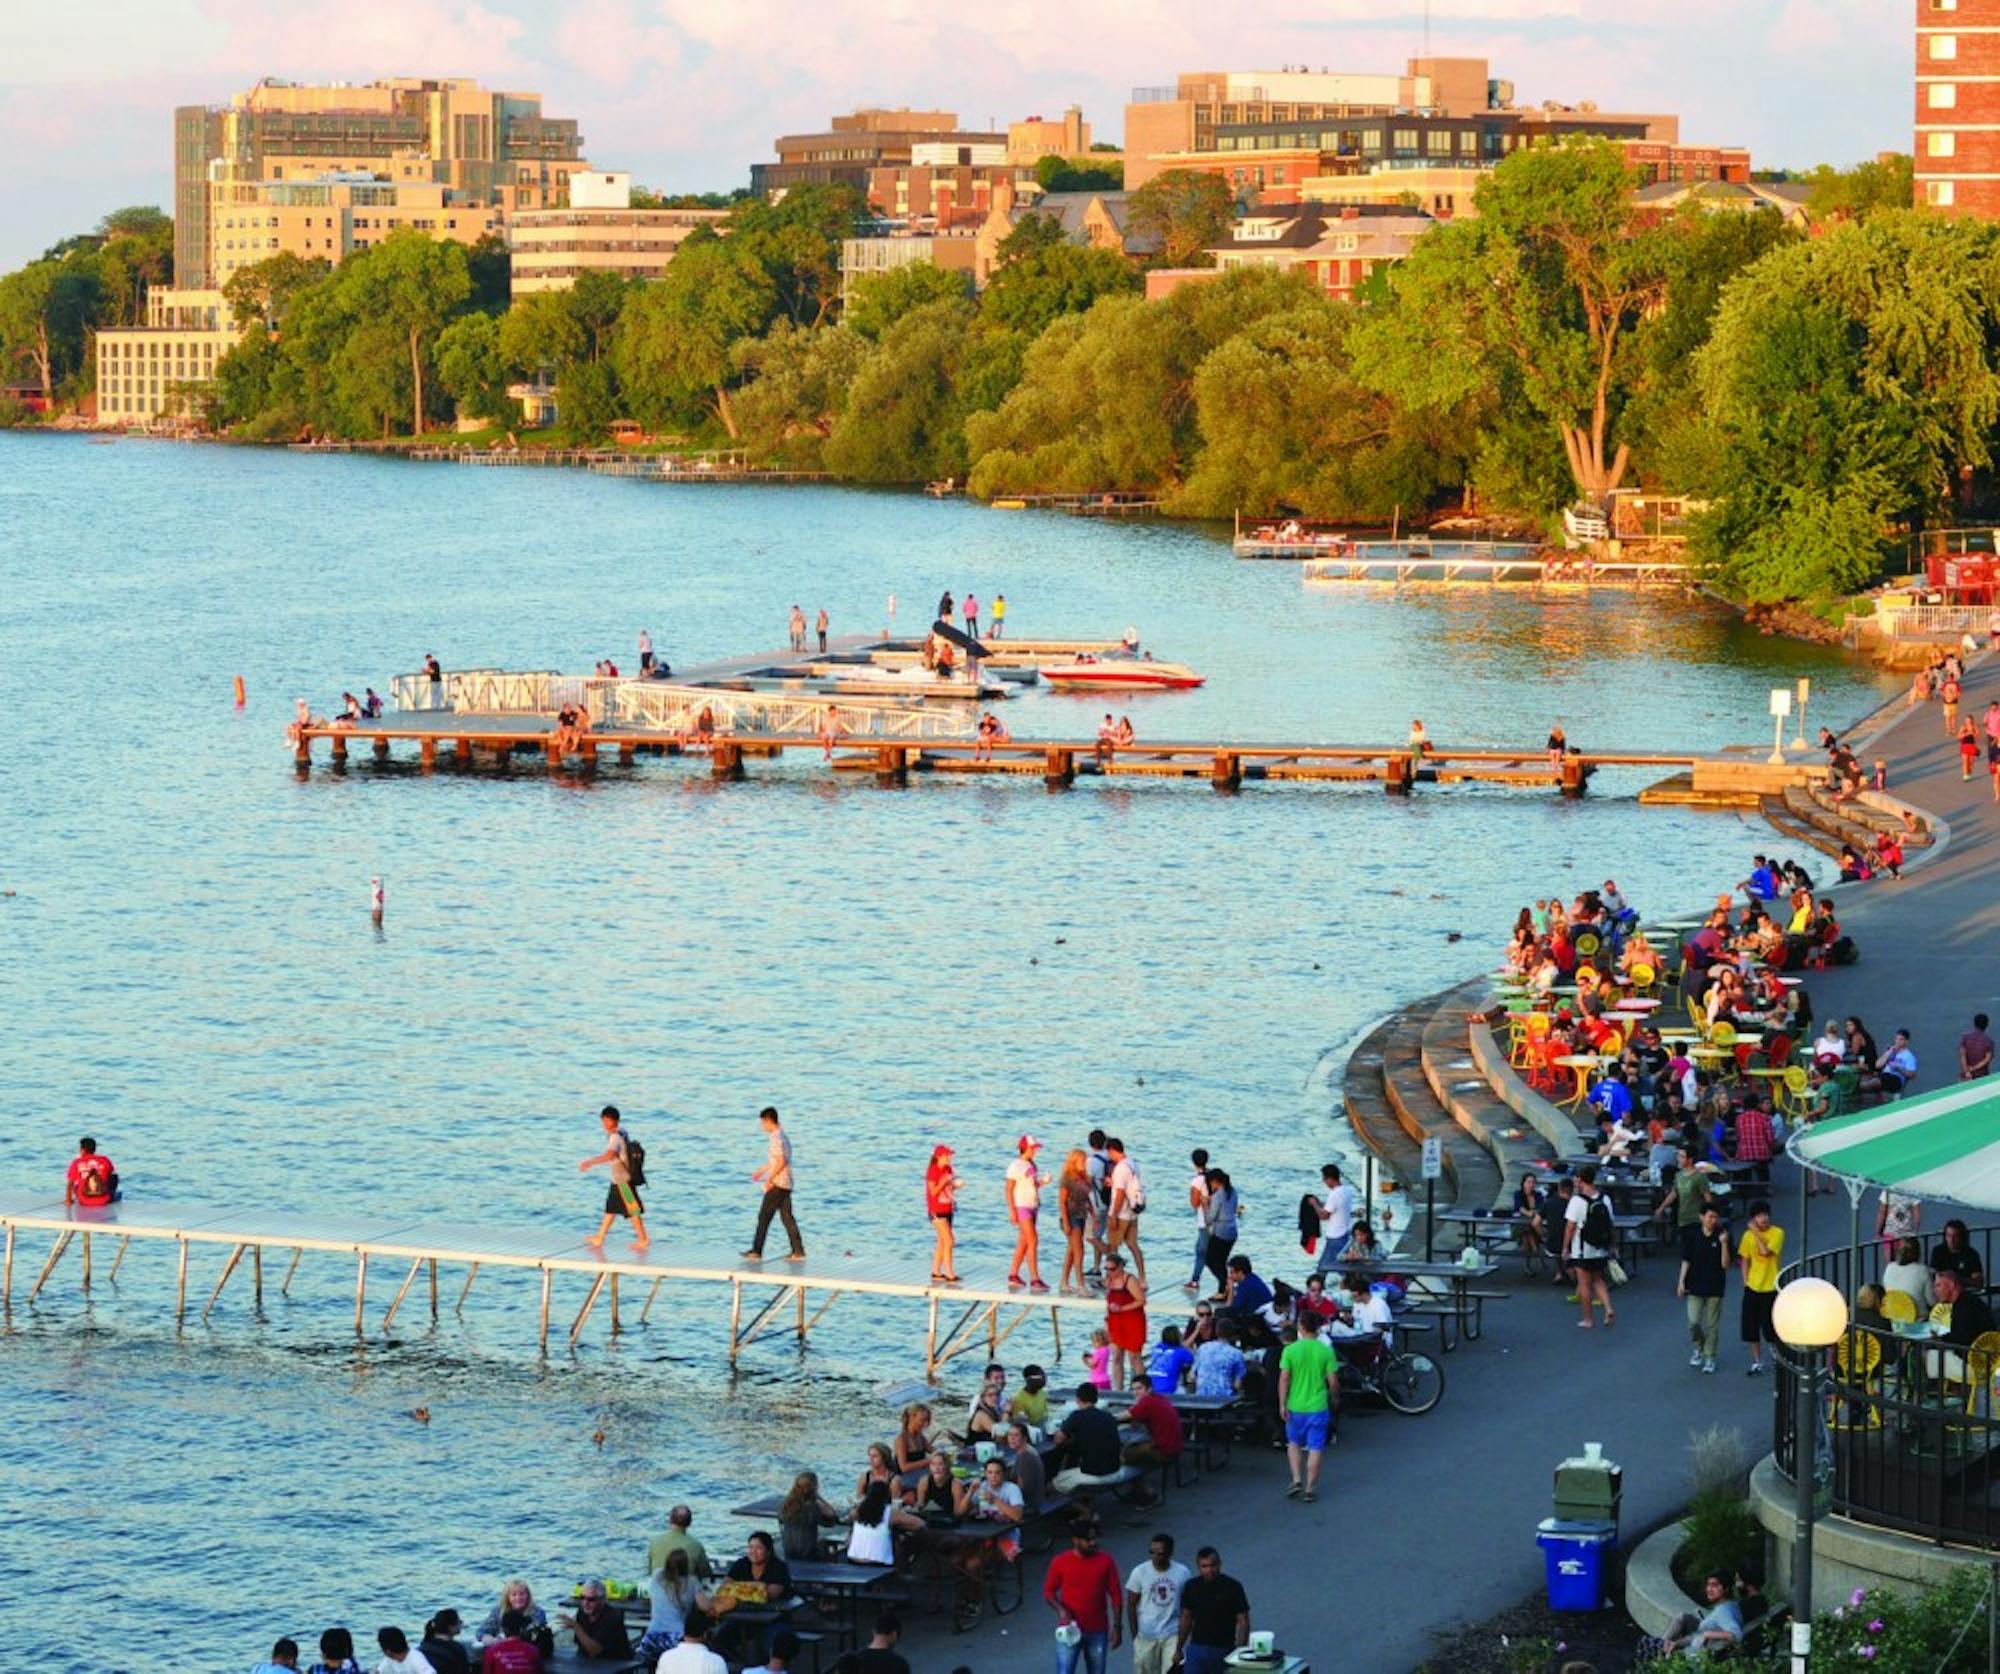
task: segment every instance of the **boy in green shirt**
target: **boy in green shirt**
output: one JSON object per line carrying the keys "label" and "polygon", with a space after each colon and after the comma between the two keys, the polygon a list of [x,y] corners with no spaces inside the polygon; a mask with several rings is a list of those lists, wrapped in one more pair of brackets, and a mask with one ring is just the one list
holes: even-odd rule
{"label": "boy in green shirt", "polygon": [[1286,1346],[1280,1357],[1279,1404],[1285,1419],[1291,1482],[1287,1496],[1309,1502],[1316,1500],[1316,1486],[1338,1396],[1338,1360],[1331,1347],[1319,1339],[1322,1322],[1318,1313],[1302,1309],[1297,1316],[1298,1339]]}

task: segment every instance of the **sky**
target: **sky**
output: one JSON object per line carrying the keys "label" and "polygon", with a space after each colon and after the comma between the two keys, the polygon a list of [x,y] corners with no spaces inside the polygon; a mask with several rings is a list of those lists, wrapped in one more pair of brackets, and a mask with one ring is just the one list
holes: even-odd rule
{"label": "sky", "polygon": [[[312,6],[253,0],[0,0],[0,149],[16,161],[0,218],[0,272],[127,203],[171,204],[171,107],[224,102],[266,75],[301,81],[364,81],[386,75],[466,75],[503,89],[542,92],[545,113],[579,120],[589,160],[668,191],[741,186],[778,133],[820,130],[832,113],[870,104],[952,109],[974,128],[1081,104],[1099,139],[1117,140],[1131,88],[1170,84],[1181,71],[1306,66],[1394,73],[1425,44],[1423,0],[943,0],[327,0]],[[1595,100],[1602,108],[1680,112],[1685,142],[1748,145],[1758,166],[1845,164],[1911,144],[1913,44],[1909,5],[1894,0],[1430,0],[1430,50],[1489,59],[1493,75],[1514,80],[1519,102]]]}

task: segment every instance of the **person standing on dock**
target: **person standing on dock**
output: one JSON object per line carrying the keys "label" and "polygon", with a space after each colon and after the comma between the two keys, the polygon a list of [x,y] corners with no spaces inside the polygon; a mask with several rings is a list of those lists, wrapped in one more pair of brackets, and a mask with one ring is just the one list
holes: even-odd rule
{"label": "person standing on dock", "polygon": [[806,618],[800,605],[794,604],[791,608],[789,620],[790,646],[793,652],[801,652],[805,651]]}
{"label": "person standing on dock", "polygon": [[931,1277],[934,1282],[958,1283],[955,1268],[954,1220],[956,1197],[960,1182],[952,1163],[953,1147],[940,1143],[935,1148],[926,1173],[925,1187],[926,1207],[935,1232],[934,1256]]}
{"label": "person standing on dock", "polygon": [[988,638],[996,642],[1003,637],[1006,611],[1006,602],[1004,594],[996,594],[990,614],[991,622]]}
{"label": "person standing on dock", "polygon": [[764,1166],[752,1172],[751,1180],[764,1188],[751,1247],[743,1252],[745,1259],[762,1260],[765,1240],[773,1217],[781,1219],[790,1242],[788,1260],[799,1261],[805,1259],[805,1250],[792,1208],[794,1180],[791,1142],[783,1130],[777,1109],[765,1106],[758,1117],[767,1137],[767,1160]]}
{"label": "person standing on dock", "polygon": [[641,678],[649,676],[654,666],[654,647],[649,631],[643,628],[639,632],[637,645],[639,662],[639,670]]}
{"label": "person standing on dock", "polygon": [[424,671],[429,687],[427,708],[435,711],[445,708],[442,668],[434,653],[426,653]]}
{"label": "person standing on dock", "polygon": [[1024,1134],[1019,1138],[1017,1158],[1007,1168],[1004,1191],[1009,1216],[1016,1226],[1016,1241],[1007,1282],[1010,1290],[1022,1287],[1021,1271],[1025,1263],[1028,1274],[1028,1289],[1044,1294],[1048,1288],[1040,1277],[1038,1261],[1038,1231],[1039,1191],[1050,1182],[1037,1168],[1035,1159],[1041,1142],[1032,1135]]}
{"label": "person standing on dock", "polygon": [[1145,1263],[1138,1236],[1139,1216],[1145,1207],[1145,1192],[1136,1166],[1128,1156],[1122,1139],[1114,1136],[1106,1140],[1106,1150],[1111,1162],[1108,1252],[1128,1248],[1141,1283],[1145,1281]]}
{"label": "person standing on dock", "polygon": [[609,1164],[611,1175],[602,1222],[596,1234],[585,1241],[592,1246],[602,1246],[615,1218],[624,1217],[632,1222],[635,1248],[644,1249],[650,1243],[643,1222],[643,1205],[635,1188],[643,1182],[643,1164],[635,1171],[629,1138],[624,1132],[618,1108],[607,1104],[599,1116],[607,1138],[606,1150],[579,1163],[579,1171],[586,1171],[600,1164]]}
{"label": "person standing on dock", "polygon": [[1560,776],[1568,750],[1567,740],[1563,729],[1559,723],[1552,726],[1546,742],[1551,771]]}
{"label": "person standing on dock", "polygon": [[948,624],[954,619],[954,604],[953,595],[947,590],[941,596],[938,608],[937,619]]}
{"label": "person standing on dock", "polygon": [[1428,737],[1421,719],[1414,719],[1411,724],[1408,740],[1411,774],[1413,780],[1421,769],[1429,744]]}
{"label": "person standing on dock", "polygon": [[978,624],[979,602],[975,594],[968,592],[964,597],[961,606],[965,634],[976,641],[978,637]]}
{"label": "person standing on dock", "polygon": [[815,624],[819,652],[823,655],[827,652],[830,620],[827,610],[823,606],[818,609]]}

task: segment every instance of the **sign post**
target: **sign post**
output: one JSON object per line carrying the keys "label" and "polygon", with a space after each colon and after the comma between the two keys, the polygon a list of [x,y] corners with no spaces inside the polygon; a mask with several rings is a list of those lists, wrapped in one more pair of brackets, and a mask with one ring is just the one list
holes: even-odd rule
{"label": "sign post", "polygon": [[1434,1225],[1435,1185],[1442,1171],[1442,1147],[1440,1139],[1434,1137],[1424,1140],[1422,1151],[1422,1174],[1426,1188],[1426,1223],[1425,1259],[1428,1263],[1434,1259]]}
{"label": "sign post", "polygon": [[1806,709],[1811,687],[1810,678],[1801,677],[1796,681],[1797,715],[1797,728],[1795,740],[1795,747],[1803,749],[1807,747],[1805,724]]}
{"label": "sign post", "polygon": [[1774,748],[1769,760],[1770,765],[1785,765],[1784,742],[1784,724],[1792,710],[1792,691],[1787,688],[1773,688],[1770,693],[1769,709],[1775,723]]}

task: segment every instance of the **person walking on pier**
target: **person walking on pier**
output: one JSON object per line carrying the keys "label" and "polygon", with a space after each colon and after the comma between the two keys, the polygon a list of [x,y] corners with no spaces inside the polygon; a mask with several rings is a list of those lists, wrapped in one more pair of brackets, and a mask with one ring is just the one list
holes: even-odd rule
{"label": "person walking on pier", "polygon": [[1040,1277],[1038,1261],[1038,1233],[1039,1191],[1051,1182],[1037,1168],[1035,1159],[1041,1142],[1032,1135],[1023,1134],[1018,1141],[1017,1157],[1006,1170],[1004,1194],[1009,1216],[1016,1226],[1016,1241],[1007,1281],[1010,1290],[1022,1287],[1021,1271],[1025,1263],[1028,1275],[1028,1289],[1044,1294],[1048,1288]]}
{"label": "person walking on pier", "polygon": [[607,1138],[606,1150],[578,1164],[582,1172],[604,1163],[609,1166],[611,1175],[602,1222],[596,1234],[585,1241],[592,1246],[602,1246],[615,1219],[624,1217],[632,1222],[634,1248],[644,1249],[650,1243],[643,1221],[643,1204],[636,1189],[643,1182],[643,1150],[635,1155],[616,1106],[606,1105],[599,1116]]}
{"label": "person walking on pier", "polygon": [[817,612],[815,624],[819,653],[825,654],[828,647],[828,635],[830,624],[829,614],[822,606]]}
{"label": "person walking on pier", "polygon": [[799,605],[795,604],[791,607],[789,622],[791,651],[800,652],[805,651],[806,619],[802,609]]}
{"label": "person walking on pier", "polygon": [[644,678],[649,676],[654,666],[654,647],[649,631],[643,628],[639,632],[637,644],[640,676]]}
{"label": "person walking on pier", "polygon": [[1182,1288],[1191,1293],[1200,1291],[1203,1276],[1210,1233],[1206,1211],[1209,1194],[1208,1177],[1209,1154],[1205,1149],[1197,1148],[1191,1152],[1192,1173],[1189,1184],[1189,1203],[1194,1213],[1196,1231],[1191,1276]]}
{"label": "person walking on pier", "polygon": [[1954,673],[1947,671],[1939,693],[1942,702],[1944,725],[1947,736],[1956,737],[1958,730],[1958,711],[1962,692],[1960,682]]}
{"label": "person walking on pier", "polygon": [[742,1253],[746,1259],[761,1260],[766,1237],[773,1217],[781,1218],[790,1243],[787,1260],[798,1261],[805,1259],[805,1250],[792,1208],[794,1182],[791,1141],[783,1129],[775,1107],[765,1107],[758,1117],[768,1137],[767,1163],[752,1173],[751,1180],[764,1188],[751,1247]]}
{"label": "person walking on pier", "polygon": [[1715,1374],[1721,1312],[1731,1260],[1730,1237],[1719,1206],[1712,1202],[1704,1205],[1698,1225],[1682,1229],[1680,1266],[1676,1294],[1685,1300],[1691,1351],[1689,1365],[1707,1374]]}
{"label": "person walking on pier", "polygon": [[1355,1195],[1352,1188],[1345,1183],[1339,1166],[1330,1162],[1322,1167],[1320,1174],[1325,1193],[1315,1207],[1321,1230],[1316,1269],[1322,1273],[1333,1271],[1343,1255],[1351,1238],[1355,1217]]}

